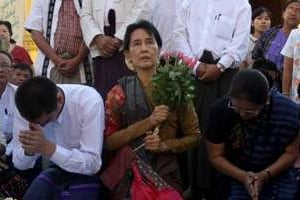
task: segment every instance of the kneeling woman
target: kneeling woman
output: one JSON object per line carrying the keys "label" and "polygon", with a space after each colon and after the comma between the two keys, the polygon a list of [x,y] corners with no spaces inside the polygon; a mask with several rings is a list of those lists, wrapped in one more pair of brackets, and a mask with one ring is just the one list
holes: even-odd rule
{"label": "kneeling woman", "polygon": [[[285,199],[296,199],[297,185],[295,170],[293,164],[297,157],[299,142],[299,106],[286,97],[281,94],[276,90],[272,89],[269,91],[268,83],[265,77],[259,72],[255,70],[243,70],[236,74],[232,81],[228,96],[221,99],[212,106],[207,135],[209,158],[216,169],[230,178],[230,184],[223,184],[221,191],[223,191],[228,185],[229,199],[243,200],[252,199],[256,200]],[[228,199],[227,195],[223,199]]]}
{"label": "kneeling woman", "polygon": [[[182,152],[191,148],[197,144],[200,136],[197,117],[192,102],[189,103],[177,110],[171,110],[165,105],[159,105],[155,106],[151,95],[154,88],[151,82],[151,78],[155,74],[158,61],[159,53],[162,43],[159,33],[153,25],[146,21],[140,21],[128,26],[124,40],[124,47],[126,59],[133,67],[136,75],[122,78],[116,86],[109,92],[106,103],[106,132],[105,147],[107,151],[114,152],[119,152],[127,146],[134,150],[136,155],[132,162],[137,165],[143,175],[149,173],[162,183],[171,186],[181,193],[181,183],[176,153]],[[125,175],[121,182],[126,183],[127,189],[124,195],[120,197],[120,191],[117,186],[113,193],[118,194],[118,198],[122,199],[130,196],[130,189],[132,182],[132,177]],[[153,130],[159,124],[161,124],[160,130],[158,134],[153,134]],[[130,174],[133,165],[131,164],[127,171]],[[124,188],[124,183],[121,187]]]}

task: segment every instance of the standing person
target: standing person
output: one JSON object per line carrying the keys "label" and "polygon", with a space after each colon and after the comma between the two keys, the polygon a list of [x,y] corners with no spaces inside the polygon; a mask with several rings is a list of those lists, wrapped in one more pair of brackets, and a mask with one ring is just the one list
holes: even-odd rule
{"label": "standing person", "polygon": [[21,63],[17,64],[15,64],[11,67],[13,68],[11,77],[10,82],[15,85],[19,86],[20,85],[25,81],[33,77],[33,70],[29,65]]}
{"label": "standing person", "polygon": [[299,39],[300,33],[300,29],[295,29],[293,30],[292,30],[284,47],[281,52],[284,57],[283,74],[282,89],[282,93],[296,101],[298,94],[297,90],[300,82],[300,65],[299,61],[300,57],[300,37]]}
{"label": "standing person", "polygon": [[0,51],[0,114],[0,171],[1,175],[0,186],[0,195],[2,194],[21,199],[26,189],[26,182],[13,172],[12,172],[8,166],[10,165],[10,160],[9,158],[1,160],[4,158],[11,156],[12,151],[13,147],[12,143],[13,121],[15,114],[15,103],[14,99],[16,90],[16,86],[9,83],[10,78],[12,69],[12,64],[13,60],[9,53],[5,51]]}
{"label": "standing person", "polygon": [[[151,77],[155,74],[160,50],[162,43],[160,36],[157,30],[153,25],[146,21],[139,21],[128,26],[124,40],[124,49],[126,57],[132,64],[136,72],[135,76],[128,76],[121,79],[118,84],[108,93],[108,97],[106,103],[106,133],[105,146],[108,152],[117,152],[124,156],[122,159],[126,161],[126,156],[122,153],[126,147],[130,146],[130,148],[135,149],[139,146],[144,143],[143,147],[136,151],[136,157],[135,161],[129,160],[133,165],[138,165],[142,175],[146,172],[148,167],[151,170],[146,173],[152,174],[157,183],[170,186],[176,189],[178,193],[182,192],[181,180],[176,156],[179,152],[183,152],[195,146],[199,140],[200,134],[197,117],[193,105],[191,101],[176,110],[172,110],[165,105],[155,105],[153,101],[152,94],[154,88],[151,82]],[[125,178],[118,182],[118,189],[114,191],[114,195],[119,195],[118,199],[130,198],[129,191],[133,180],[128,176],[134,167],[126,168]],[[152,134],[154,129],[159,124],[161,124],[160,130],[158,134]],[[127,189],[124,196],[120,196],[121,191],[125,188]],[[180,129],[182,134],[177,134]]]}
{"label": "standing person", "polygon": [[264,7],[257,7],[252,13],[252,20],[250,36],[250,41],[248,50],[246,58],[241,64],[240,68],[251,68],[253,63],[252,54],[253,49],[255,45],[258,40],[266,30],[270,28],[271,24],[271,18],[272,16],[270,10]]}
{"label": "standing person", "polygon": [[133,1],[123,0],[116,1],[110,0],[83,0],[83,8],[81,16],[81,26],[84,31],[84,39],[91,52],[93,58],[94,86],[105,100],[107,94],[112,87],[117,84],[117,80],[126,75],[132,74],[132,71],[129,70],[126,64],[122,49],[122,45],[125,32],[127,26],[139,19],[148,19],[150,15],[150,1],[146,0],[131,0]]}
{"label": "standing person", "polygon": [[[175,21],[174,38],[175,50],[181,51],[188,56],[196,57],[199,62],[194,68],[194,72],[198,78],[196,85],[196,91],[195,106],[199,119],[201,131],[206,133],[207,122],[210,105],[217,99],[227,93],[231,79],[238,69],[239,64],[245,57],[248,49],[250,28],[251,24],[251,8],[247,0],[242,0],[238,1],[232,0],[227,1],[209,0],[183,0],[177,12]],[[213,185],[214,179],[211,172],[212,168],[210,167],[204,143],[205,139],[201,141],[198,149],[193,151],[191,157],[191,179],[192,193],[195,199],[201,199],[201,197],[205,197],[209,199],[216,193],[213,189]]]}
{"label": "standing person", "polygon": [[25,28],[30,32],[32,37],[38,48],[38,55],[35,64],[35,74],[38,76],[48,77],[56,83],[80,83],[91,84],[92,82],[91,69],[88,60],[88,49],[85,45],[83,40],[82,31],[80,27],[80,19],[79,15],[81,11],[81,0],[62,0],[58,1],[52,0],[35,0],[33,2],[30,14],[26,21]]}
{"label": "standing person", "polygon": [[47,78],[39,77],[35,77],[28,80],[18,87],[15,98],[17,108],[20,114],[15,117],[15,125],[13,142],[14,146],[13,151],[13,163],[15,167],[21,170],[27,169],[33,167],[38,156],[42,156],[49,159],[53,164],[43,171],[33,182],[27,191],[24,197],[25,200],[44,199],[58,199],[67,194],[69,199],[101,199],[101,187],[97,175],[102,163],[101,157],[104,126],[104,108],[102,99],[98,93],[91,87],[73,84],[66,84],[56,85]]}
{"label": "standing person", "polygon": [[225,176],[221,176],[220,182],[224,193],[229,195],[222,199],[283,199],[296,200],[297,186],[296,172],[293,166],[299,151],[299,117],[300,111],[298,105],[275,90],[269,90],[268,81],[260,71],[247,69],[239,72],[233,79],[229,91],[228,96],[222,98],[215,103],[211,109],[207,134],[207,144],[210,160],[215,168]]}
{"label": "standing person", "polygon": [[163,54],[166,52],[170,52],[174,51],[173,36],[174,24],[174,20],[176,13],[176,9],[178,8],[179,2],[178,0],[152,0],[151,15],[151,21],[158,30],[161,36],[162,40],[162,47],[160,53]]}
{"label": "standing person", "polygon": [[[12,35],[13,35],[11,23],[8,21],[0,21],[0,39],[2,39],[4,43],[6,43],[7,48],[6,50],[12,55],[13,61],[14,64],[21,63],[26,63],[24,64],[32,65],[33,63],[31,58],[27,51],[22,47],[16,44],[16,41],[12,39]],[[1,49],[4,50],[5,50],[5,49]]]}
{"label": "standing person", "polygon": [[281,91],[282,86],[281,79],[282,81],[283,63],[284,58],[282,54],[281,56],[281,52],[288,38],[291,31],[296,28],[300,22],[300,2],[297,0],[289,0],[285,5],[283,11],[282,18],[283,16],[283,25],[274,26],[265,32],[257,42],[253,50],[252,55],[252,59],[267,59],[275,63],[277,67],[280,72],[280,81],[275,84],[277,84],[277,88]]}

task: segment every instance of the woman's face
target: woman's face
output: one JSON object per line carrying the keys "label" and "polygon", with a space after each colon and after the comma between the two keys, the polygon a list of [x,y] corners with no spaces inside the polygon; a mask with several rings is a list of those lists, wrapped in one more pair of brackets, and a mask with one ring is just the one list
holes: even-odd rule
{"label": "woman's face", "polygon": [[297,26],[300,22],[300,3],[298,2],[293,2],[288,5],[283,13],[283,16],[284,24],[290,27],[291,28],[296,28]]}
{"label": "woman's face", "polygon": [[263,32],[270,28],[271,22],[270,16],[269,16],[267,12],[263,12],[252,21],[252,25],[254,26],[254,30],[258,32]]}
{"label": "woman's face", "polygon": [[159,49],[157,43],[153,35],[151,35],[143,29],[141,28],[134,30],[131,34],[130,38],[129,49],[125,53],[127,59],[133,66],[135,70],[142,70],[153,69],[156,67],[157,59],[158,61]]}
{"label": "woman's face", "polygon": [[2,25],[4,24],[0,25],[0,39],[3,39],[7,41],[10,41],[10,36],[8,28],[4,25]]}
{"label": "woman's face", "polygon": [[240,115],[243,120],[249,120],[254,118],[258,116],[261,110],[263,109],[264,105],[259,105],[255,104],[250,101],[245,99],[241,99],[231,98],[228,104],[228,107]]}

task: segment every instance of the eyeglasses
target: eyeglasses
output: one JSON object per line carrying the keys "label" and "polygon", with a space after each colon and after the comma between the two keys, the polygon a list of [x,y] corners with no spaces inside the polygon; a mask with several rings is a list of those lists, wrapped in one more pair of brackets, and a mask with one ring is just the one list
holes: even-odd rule
{"label": "eyeglasses", "polygon": [[4,62],[5,63],[0,63],[0,68],[10,68],[12,66],[8,63]]}
{"label": "eyeglasses", "polygon": [[256,109],[251,110],[247,110],[239,108],[231,104],[233,103],[229,100],[228,103],[228,108],[229,108],[236,112],[237,113],[246,115],[255,116],[259,114],[261,110],[261,107]]}

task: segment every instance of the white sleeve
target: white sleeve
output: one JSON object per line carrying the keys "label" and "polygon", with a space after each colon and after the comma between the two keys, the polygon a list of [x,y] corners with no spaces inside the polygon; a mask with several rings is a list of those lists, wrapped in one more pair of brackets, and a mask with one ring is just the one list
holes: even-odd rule
{"label": "white sleeve", "polygon": [[[94,39],[96,35],[103,34],[104,34],[104,32],[103,27],[99,26],[100,23],[104,18],[104,17],[100,15],[104,15],[104,10],[99,8],[100,9],[95,8],[93,4],[93,0],[84,0],[82,3],[82,7],[80,19],[81,27],[83,35],[83,37],[87,46],[90,47],[91,47],[93,39]],[[100,13],[99,14],[100,17],[97,19],[94,17],[96,11]],[[96,19],[97,20],[101,21],[98,23],[96,23]]]}
{"label": "white sleeve", "polygon": [[56,145],[56,149],[54,153],[50,159],[52,161],[63,169],[70,172],[82,174],[91,175],[97,173],[101,167],[102,162],[101,159],[101,155],[103,143],[104,121],[104,107],[103,102],[99,94],[95,90],[93,95],[89,92],[89,97],[80,104],[79,111],[78,115],[80,120],[79,121],[81,129],[80,148],[78,149],[73,149],[69,150],[59,145]]}
{"label": "white sleeve", "polygon": [[173,42],[172,42],[174,46],[172,49],[179,51],[190,57],[193,57],[193,55],[191,47],[189,41],[187,30],[187,22],[189,18],[189,7],[190,5],[188,1],[186,1],[188,0],[180,2],[176,1],[176,7],[177,5],[176,12],[174,22],[173,38]]}
{"label": "white sleeve", "polygon": [[238,8],[239,10],[236,17],[237,17],[237,21],[231,42],[229,44],[223,52],[224,54],[221,58],[219,62],[220,63],[226,68],[229,68],[234,62],[238,64],[244,60],[248,51],[249,41],[251,22],[251,8],[250,6],[247,2],[244,7]]}
{"label": "white sleeve", "polygon": [[123,40],[124,38],[125,33],[128,26],[129,25],[135,22],[140,19],[150,20],[151,5],[151,1],[149,0],[134,0],[132,4],[132,8],[130,9],[130,13],[127,13],[127,15],[122,25],[117,31],[115,35],[115,37],[120,38],[118,39]]}
{"label": "white sleeve", "polygon": [[282,50],[281,49],[281,53],[284,57],[285,56],[289,58],[294,58],[294,47],[296,43],[296,38],[298,31],[296,28],[294,31],[293,29],[289,36]]}
{"label": "white sleeve", "polygon": [[35,30],[36,31],[43,32],[43,15],[45,4],[44,0],[34,0],[32,4],[30,14],[27,19],[25,25],[25,29],[29,31]]}
{"label": "white sleeve", "polygon": [[21,130],[28,130],[28,121],[25,120],[19,113],[16,108],[14,117],[13,134],[13,138],[11,142],[13,151],[12,150],[13,159],[13,163],[16,168],[20,170],[25,170],[33,167],[37,158],[39,155],[30,156],[26,156],[23,148],[22,147],[20,142],[19,141],[19,134]]}

